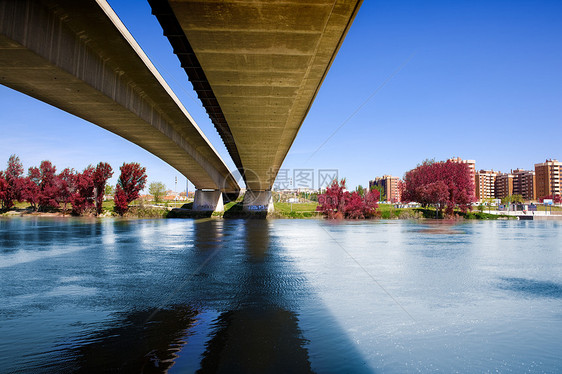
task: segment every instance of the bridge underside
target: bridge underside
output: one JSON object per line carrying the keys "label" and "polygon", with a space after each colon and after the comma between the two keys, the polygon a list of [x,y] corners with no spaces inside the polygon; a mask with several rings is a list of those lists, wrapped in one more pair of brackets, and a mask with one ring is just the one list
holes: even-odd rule
{"label": "bridge underside", "polygon": [[87,120],[140,146],[162,159],[188,178],[198,189],[211,189],[237,194],[239,187],[226,166],[179,101],[106,2],[63,0],[42,1],[20,0],[1,0],[0,5],[0,83]]}
{"label": "bridge underside", "polygon": [[249,1],[229,0],[222,1],[184,0],[148,0],[182,65],[222,138],[237,167],[243,172],[247,188],[254,191],[270,190],[276,176],[356,14],[361,0],[311,0],[275,2],[264,0]]}

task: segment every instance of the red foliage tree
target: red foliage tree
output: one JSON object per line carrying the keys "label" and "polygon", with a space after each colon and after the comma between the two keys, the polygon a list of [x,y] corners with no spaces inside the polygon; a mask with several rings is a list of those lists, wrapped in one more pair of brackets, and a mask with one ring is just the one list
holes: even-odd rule
{"label": "red foliage tree", "polygon": [[101,214],[102,210],[103,199],[105,190],[105,186],[108,179],[112,177],[113,173],[112,168],[108,163],[100,162],[97,166],[93,173],[94,195],[95,206],[96,210],[96,214]]}
{"label": "red foliage tree", "polygon": [[6,171],[3,174],[3,178],[6,183],[5,187],[2,194],[2,206],[6,209],[10,209],[13,205],[14,201],[21,199],[20,181],[22,177],[23,171],[23,166],[19,158],[15,155],[11,155],[9,158]]}
{"label": "red foliage tree", "polygon": [[318,203],[317,210],[323,213],[327,218],[332,219],[344,219],[344,212],[345,200],[344,202],[345,179],[341,179],[341,184],[336,180],[333,181],[331,185],[327,188],[325,194],[318,194]]}
{"label": "red foliage tree", "polygon": [[58,191],[57,196],[57,200],[59,204],[63,204],[63,214],[66,214],[67,210],[67,205],[72,202],[72,197],[76,190],[76,183],[77,175],[74,169],[66,168],[58,175],[57,182]]}
{"label": "red foliage tree", "polygon": [[380,200],[380,191],[379,191],[375,189],[370,191],[365,194],[364,199],[364,211],[365,217],[371,217],[376,215],[378,207],[378,204]]}
{"label": "red foliage tree", "polygon": [[57,178],[56,171],[56,167],[49,161],[42,161],[39,168],[40,174],[40,181],[39,185],[40,189],[39,200],[39,210],[46,210],[50,208],[59,208],[58,195],[59,191]]}
{"label": "red foliage tree", "polygon": [[147,177],[145,172],[146,168],[142,167],[137,163],[124,163],[120,168],[121,173],[118,180],[115,192],[115,196],[114,200],[115,204],[115,208],[118,213],[122,215],[127,212],[129,203],[139,197],[139,193],[145,186]]}
{"label": "red foliage tree", "polygon": [[379,193],[376,189],[366,193],[363,198],[357,191],[351,193],[345,190],[345,179],[342,179],[340,183],[336,180],[327,188],[325,193],[318,195],[318,202],[317,211],[322,212],[328,219],[338,219],[349,218],[353,219],[366,218],[374,216],[378,207]]}
{"label": "red foliage tree", "polygon": [[405,174],[402,195],[402,200],[406,202],[411,201],[415,201],[425,206],[433,204],[441,211],[446,205],[447,212],[451,214],[456,206],[460,207],[462,211],[466,211],[474,200],[474,183],[468,165],[460,163],[455,163],[450,161],[444,162],[426,161],[414,169],[409,171]]}
{"label": "red foliage tree", "polygon": [[2,208],[4,208],[4,203],[7,197],[8,193],[8,183],[4,177],[3,174],[4,173],[0,171],[0,200]]}
{"label": "red foliage tree", "polygon": [[91,166],[89,166],[81,173],[76,174],[75,179],[74,193],[72,195],[70,199],[72,204],[73,209],[73,213],[79,215],[83,213],[94,205],[94,184],[93,180],[94,168]]}
{"label": "red foliage tree", "polygon": [[345,218],[357,219],[364,218],[364,201],[357,191],[350,193],[345,191],[344,196],[345,201],[343,209],[344,209],[344,214]]}
{"label": "red foliage tree", "polygon": [[558,204],[562,203],[562,199],[561,195],[547,195],[549,196],[544,196],[539,198],[538,201],[541,203],[545,202],[544,201],[544,199],[552,199],[554,204]]}
{"label": "red foliage tree", "polygon": [[41,173],[38,167],[30,167],[28,170],[28,177],[20,179],[20,183],[21,197],[30,204],[33,209],[37,211],[40,198],[41,191],[40,187],[41,179]]}

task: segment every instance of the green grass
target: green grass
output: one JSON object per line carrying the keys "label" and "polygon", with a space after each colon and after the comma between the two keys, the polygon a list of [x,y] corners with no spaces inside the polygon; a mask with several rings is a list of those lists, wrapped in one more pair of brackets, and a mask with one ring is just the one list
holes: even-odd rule
{"label": "green grass", "polygon": [[317,202],[311,202],[309,203],[274,203],[274,210],[273,217],[282,218],[312,218],[319,217],[320,213],[315,210],[318,204]]}
{"label": "green grass", "polygon": [[515,219],[517,218],[511,216],[501,215],[491,214],[483,212],[474,211],[472,212],[463,213],[461,212],[457,212],[458,215],[463,217],[466,219],[491,220],[504,219]]}
{"label": "green grass", "polygon": [[414,208],[395,208],[393,204],[379,204],[378,210],[381,219],[414,219],[421,218],[420,213]]}

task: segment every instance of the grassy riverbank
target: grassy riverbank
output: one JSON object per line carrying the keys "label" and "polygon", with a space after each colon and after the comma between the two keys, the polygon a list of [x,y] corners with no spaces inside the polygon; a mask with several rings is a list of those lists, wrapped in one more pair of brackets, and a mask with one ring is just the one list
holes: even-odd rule
{"label": "grassy riverbank", "polygon": [[[151,202],[134,201],[124,217],[129,218],[198,218],[205,217],[228,218],[240,218],[261,217],[265,218],[265,214],[255,214],[244,212],[240,201],[226,203],[224,212],[195,212],[191,210],[192,203],[185,204],[186,209],[172,209],[173,206],[155,205]],[[390,204],[379,204],[378,218],[383,219],[443,219],[443,215],[436,212],[434,208],[396,208]],[[299,219],[322,218],[321,214],[316,211],[317,202],[299,203],[274,203],[274,212],[266,215],[270,218],[288,218]],[[26,203],[18,203],[10,211],[0,211],[0,215],[9,216],[29,215],[44,216],[71,216],[70,211],[63,214],[62,209],[45,212],[36,212]],[[493,220],[502,219],[514,219],[514,217],[486,213],[486,212],[475,211],[464,213],[456,210],[454,219],[463,219]],[[100,217],[120,217],[114,210],[114,204],[112,200],[103,202],[103,210]],[[95,216],[92,212],[85,216]]]}
{"label": "grassy riverbank", "polygon": [[[265,218],[266,214],[260,214],[244,212],[241,201],[226,203],[224,212],[197,212],[191,211],[191,204],[187,204],[186,209],[173,210],[168,214],[168,218],[193,218],[206,217],[229,218]],[[378,211],[378,218],[383,219],[444,219],[443,214],[438,214],[434,208],[396,208],[390,204],[380,204]],[[274,203],[274,212],[267,215],[268,218],[294,218],[299,219],[322,218],[322,214],[316,211],[318,203],[314,202],[309,202],[305,203]],[[482,220],[515,219],[513,217],[498,215],[475,211],[464,213],[456,210],[454,219],[475,219]]]}
{"label": "grassy riverbank", "polygon": [[[18,202],[10,210],[0,210],[0,216],[46,216],[55,217],[72,216],[70,204],[66,211],[64,211],[62,206],[58,209],[51,209],[47,211],[35,211],[27,202]],[[141,201],[133,201],[129,208],[129,210],[123,217],[128,218],[166,218],[170,210],[170,208],[163,206],[153,206]],[[121,217],[119,214],[114,211],[114,204],[113,200],[108,200],[103,202],[102,207],[102,213],[97,217]],[[95,216],[93,210],[82,215],[90,218],[91,217]]]}

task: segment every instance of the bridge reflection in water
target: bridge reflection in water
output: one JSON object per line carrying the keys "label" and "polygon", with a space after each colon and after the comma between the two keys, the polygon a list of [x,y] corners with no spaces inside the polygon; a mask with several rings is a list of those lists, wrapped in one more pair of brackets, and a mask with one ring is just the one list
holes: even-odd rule
{"label": "bridge reflection in water", "polygon": [[[271,236],[271,223],[261,220],[220,221],[211,219],[195,221],[192,231],[182,235],[190,245],[176,257],[178,269],[170,269],[169,291],[156,296],[161,304],[155,303],[152,307],[139,309],[139,305],[130,305],[130,310],[115,314],[111,323],[86,337],[81,345],[66,352],[67,359],[51,368],[86,372],[116,370],[126,372],[136,372],[265,373],[312,372],[316,370],[323,372],[347,370],[357,371],[357,364],[363,361],[352,343],[333,321],[317,321],[319,326],[326,326],[332,345],[320,344],[333,352],[315,352],[316,356],[329,365],[315,368],[310,358],[307,337],[299,325],[302,305],[313,296],[305,276],[284,257],[283,241],[275,234]],[[116,228],[121,232],[133,230],[132,236],[122,243],[136,247],[145,239],[137,231],[138,226],[125,224]],[[318,313],[329,318],[329,313]]]}

